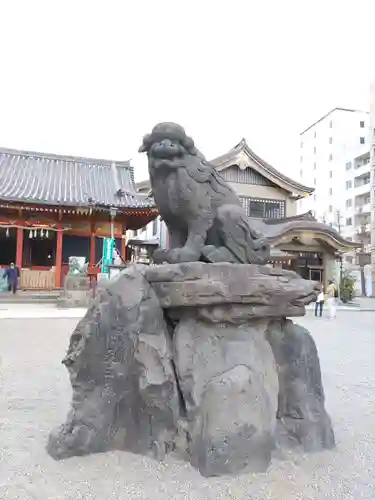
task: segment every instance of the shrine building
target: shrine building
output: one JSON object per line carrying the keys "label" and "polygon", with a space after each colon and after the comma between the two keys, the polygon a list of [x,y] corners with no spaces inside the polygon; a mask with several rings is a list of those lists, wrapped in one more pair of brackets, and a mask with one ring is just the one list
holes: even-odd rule
{"label": "shrine building", "polygon": [[97,270],[102,254],[103,238],[114,236],[117,252],[126,262],[127,254],[125,234],[127,229],[137,230],[155,218],[157,212],[152,199],[136,191],[134,180],[134,171],[129,161],[113,161],[4,149],[0,149],[0,269],[14,262],[21,271],[20,289],[53,289],[62,287],[63,276],[67,273],[69,257],[78,256],[85,257],[91,270]]}

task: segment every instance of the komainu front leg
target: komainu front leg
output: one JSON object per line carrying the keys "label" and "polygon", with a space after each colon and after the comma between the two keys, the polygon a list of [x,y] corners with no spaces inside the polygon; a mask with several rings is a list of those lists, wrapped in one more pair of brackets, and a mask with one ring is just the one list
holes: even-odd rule
{"label": "komainu front leg", "polygon": [[188,236],[185,245],[181,248],[171,249],[171,258],[173,263],[184,262],[190,262],[199,261],[206,243],[208,230],[211,228],[212,222],[212,218],[206,213],[204,213],[195,219],[188,229]]}
{"label": "komainu front leg", "polygon": [[172,262],[171,257],[171,251],[174,249],[179,248],[179,249],[183,247],[185,243],[186,239],[186,235],[181,230],[177,230],[167,225],[168,237],[169,249],[158,249],[154,251],[153,257],[154,263],[159,264],[165,262],[170,263]]}
{"label": "komainu front leg", "polygon": [[194,221],[189,228],[188,235],[185,245],[181,248],[176,247],[169,250],[159,251],[155,252],[157,258],[154,262],[166,262],[170,263],[191,262],[199,261],[203,251],[207,237],[207,233],[212,224],[212,220],[209,216],[205,219],[202,217]]}

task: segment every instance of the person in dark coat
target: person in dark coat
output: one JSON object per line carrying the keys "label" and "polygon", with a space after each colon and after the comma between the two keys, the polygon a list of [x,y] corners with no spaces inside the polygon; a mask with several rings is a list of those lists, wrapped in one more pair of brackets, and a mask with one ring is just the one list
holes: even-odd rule
{"label": "person in dark coat", "polygon": [[12,262],[7,270],[6,268],[5,275],[6,279],[7,277],[8,285],[8,290],[15,294],[17,290],[18,286],[18,281],[20,274],[19,268],[15,266]]}

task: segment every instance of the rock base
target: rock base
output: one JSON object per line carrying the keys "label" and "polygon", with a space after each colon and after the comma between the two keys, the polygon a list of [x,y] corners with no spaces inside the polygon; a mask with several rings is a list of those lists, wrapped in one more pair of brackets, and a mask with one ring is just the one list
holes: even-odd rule
{"label": "rock base", "polygon": [[72,407],[65,423],[50,434],[47,451],[56,459],[114,449],[121,449],[153,456],[160,459],[170,450],[176,449],[206,477],[266,470],[275,447],[297,444],[307,451],[315,451],[334,446],[334,437],[330,420],[325,410],[318,354],[313,340],[306,330],[285,319],[286,315],[302,315],[305,311],[305,305],[315,298],[315,283],[303,280],[293,272],[273,269],[266,266],[192,263],[149,267],[136,266],[128,269],[99,293],[85,317],[73,332],[68,352],[63,362],[69,370],[73,391]]}

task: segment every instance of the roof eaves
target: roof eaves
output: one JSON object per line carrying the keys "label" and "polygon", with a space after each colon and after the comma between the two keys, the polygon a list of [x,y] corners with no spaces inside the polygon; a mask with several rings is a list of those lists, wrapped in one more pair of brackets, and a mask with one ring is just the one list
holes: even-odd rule
{"label": "roof eaves", "polygon": [[307,220],[303,221],[291,221],[283,224],[281,219],[280,225],[281,223],[282,225],[279,231],[269,236],[265,234],[266,237],[272,241],[278,238],[286,233],[290,231],[302,232],[308,230],[317,233],[327,234],[340,245],[349,248],[357,248],[360,246],[355,242],[349,241],[344,238],[335,230],[329,226],[322,223]]}
{"label": "roof eaves", "polygon": [[[145,199],[146,203],[144,205],[136,206],[119,202],[115,202],[111,204],[107,204],[91,202],[83,203],[62,203],[56,202],[54,203],[49,200],[31,200],[22,198],[18,198],[6,197],[0,197],[0,202],[11,203],[18,203],[32,205],[38,205],[49,206],[57,208],[81,208],[104,209],[109,209],[110,207],[114,207],[119,209],[130,210],[138,210],[151,209],[155,208],[155,204],[152,199]],[[131,196],[139,196],[139,193],[132,193]]]}
{"label": "roof eaves", "polygon": [[301,184],[295,181],[289,177],[283,174],[267,162],[261,158],[249,147],[245,140],[244,145],[244,151],[258,164],[272,175],[299,191],[305,193],[311,194],[315,189]]}

